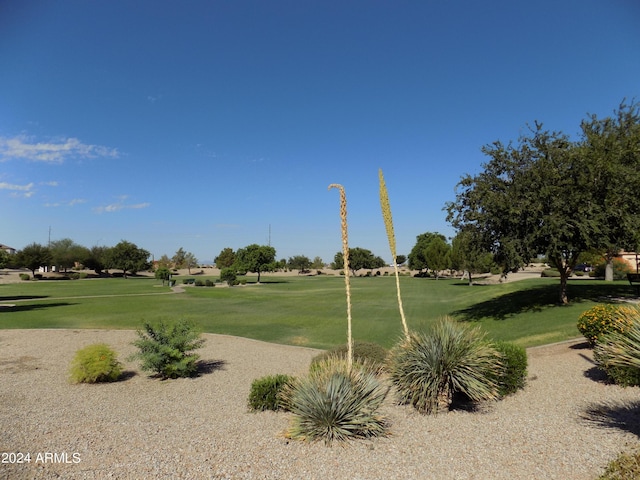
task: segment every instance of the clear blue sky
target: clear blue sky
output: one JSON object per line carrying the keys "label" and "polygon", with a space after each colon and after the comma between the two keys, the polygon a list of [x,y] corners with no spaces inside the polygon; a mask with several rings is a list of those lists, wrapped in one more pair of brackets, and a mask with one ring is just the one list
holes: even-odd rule
{"label": "clear blue sky", "polygon": [[18,249],[35,242],[68,238],[88,247],[130,240],[158,257],[183,247],[202,261],[213,259],[224,247],[239,247],[271,240],[279,259],[299,254],[331,260],[341,247],[338,191],[326,189],[333,182],[346,186],[351,246],[365,247],[389,261],[390,257],[378,201],[378,167],[385,173],[395,224],[399,253],[409,253],[418,234],[433,230],[451,236],[442,206],[454,198],[454,187],[464,173],[477,173],[486,160],[479,148],[494,141],[514,141],[530,122],[542,121],[547,128],[575,135],[587,114],[610,115],[623,99],[640,98],[640,3],[635,0],[441,1],[172,1],[0,0],[0,242]]}

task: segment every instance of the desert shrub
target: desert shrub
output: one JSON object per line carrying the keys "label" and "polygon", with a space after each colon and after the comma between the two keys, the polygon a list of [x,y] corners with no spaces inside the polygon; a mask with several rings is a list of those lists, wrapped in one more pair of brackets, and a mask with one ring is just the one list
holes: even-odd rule
{"label": "desert shrub", "polygon": [[[614,280],[627,280],[627,273],[632,273],[632,268],[628,263],[622,259],[618,258],[613,258],[613,276]],[[595,266],[594,271],[594,275],[597,277],[605,277],[606,262],[602,262]]]}
{"label": "desert shrub", "polygon": [[135,359],[140,359],[142,371],[151,371],[162,378],[168,378],[189,377],[197,375],[198,370],[197,361],[200,356],[192,352],[202,346],[204,342],[194,324],[184,320],[168,323],[162,321],[155,325],[147,322],[143,324],[143,330],[138,330],[139,339],[132,343],[140,350],[130,358]]}
{"label": "desert shrub", "polygon": [[215,285],[215,284],[212,280],[208,279],[206,279],[205,282],[205,286],[210,287],[214,287]]}
{"label": "desert shrub", "polygon": [[609,378],[615,383],[624,386],[635,386],[640,385],[640,310],[636,307],[627,307],[628,311],[625,316],[632,319],[629,328],[622,331],[616,330],[600,338],[594,349],[594,358],[598,366],[604,370]]}
{"label": "desert shrub", "polygon": [[246,278],[242,278],[234,283],[237,285],[238,284],[242,285],[246,285],[247,284],[247,280]]}
{"label": "desert shrub", "polygon": [[352,439],[374,437],[385,435],[387,430],[387,420],[377,412],[387,395],[389,388],[382,385],[372,370],[361,364],[355,363],[350,369],[346,360],[336,357],[330,357],[313,370],[305,377],[295,379],[291,384],[282,390],[282,402],[292,413],[291,423],[285,434],[288,438],[309,441],[322,440],[329,445],[334,441],[344,441]]}
{"label": "desert shrub", "polygon": [[520,389],[524,388],[526,380],[528,363],[527,354],[525,348],[508,342],[496,342],[493,345],[501,357],[502,368],[496,378],[499,396],[503,397],[516,392]]}
{"label": "desert shrub", "polygon": [[122,373],[122,365],[117,359],[116,353],[106,344],[93,344],[81,349],[77,351],[71,363],[70,370],[70,379],[75,383],[88,383],[109,382],[116,381]]}
{"label": "desert shrub", "polygon": [[205,284],[205,282],[201,279],[196,279],[194,283],[195,286],[200,287],[204,286]]}
{"label": "desert shrub", "polygon": [[614,332],[624,332],[629,330],[634,316],[638,314],[636,309],[629,306],[624,306],[609,304],[598,304],[581,314],[578,320],[577,327],[580,332],[587,340],[592,347],[605,335]]}
{"label": "desert shrub", "polygon": [[221,270],[220,275],[220,279],[222,282],[226,282],[230,286],[234,284],[235,281],[236,283],[237,276],[235,270],[231,268],[225,268]]}
{"label": "desert shrub", "polygon": [[474,402],[498,398],[498,388],[496,379],[502,368],[499,353],[485,339],[485,335],[478,327],[470,328],[456,323],[447,317],[432,326],[431,330],[425,333],[411,333],[408,339],[404,339],[390,351],[388,364],[391,378],[397,389],[400,402],[412,404],[420,413],[437,413],[440,408],[450,408],[454,394],[462,394]]}
{"label": "desert shrub", "polygon": [[[353,355],[355,360],[361,362],[365,362],[374,370],[378,372],[384,370],[386,361],[388,354],[388,350],[376,343],[359,341],[353,341]],[[319,354],[312,359],[310,368],[316,368],[316,366],[327,360],[329,357],[336,356],[346,360],[348,352],[348,344],[343,344]]]}
{"label": "desert shrub", "polygon": [[271,410],[275,411],[285,409],[280,399],[280,393],[285,386],[292,383],[293,377],[287,375],[277,374],[279,375],[268,376],[257,379],[252,382],[248,403],[251,410],[258,411]]}
{"label": "desert shrub", "polygon": [[623,452],[615,459],[610,462],[602,475],[597,480],[635,480],[640,478],[640,452],[636,451],[637,452],[627,453]]}
{"label": "desert shrub", "polygon": [[77,274],[79,279],[86,279],[88,277],[88,273],[86,272],[80,272],[78,273]]}
{"label": "desert shrub", "polygon": [[26,273],[20,273],[19,276],[21,280],[26,281],[30,280],[30,275]]}

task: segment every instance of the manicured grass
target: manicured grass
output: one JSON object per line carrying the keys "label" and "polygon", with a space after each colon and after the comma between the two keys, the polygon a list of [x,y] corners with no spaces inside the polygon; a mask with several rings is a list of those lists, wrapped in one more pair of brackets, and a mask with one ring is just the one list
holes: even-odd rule
{"label": "manicured grass", "polygon": [[[195,321],[204,331],[254,338],[270,342],[328,348],[346,342],[346,307],[343,278],[330,276],[310,277],[264,277],[261,285],[250,284],[256,279],[250,277],[248,286],[231,288],[186,287],[183,294],[170,294],[170,289],[154,279],[99,279],[68,281],[45,281],[0,285],[0,302],[16,304],[14,307],[0,307],[0,328],[94,328],[137,329],[143,320],[186,318]],[[626,282],[605,282],[590,280],[577,280],[570,283],[569,295],[572,302],[567,306],[557,306],[558,280],[542,278],[488,286],[469,286],[457,280],[438,280],[401,277],[403,301],[410,329],[420,329],[443,315],[452,315],[458,320],[481,325],[493,339],[513,341],[526,347],[580,337],[576,324],[580,313],[609,297],[631,296],[633,291]],[[394,277],[352,278],[353,333],[356,340],[376,342],[386,347],[392,346],[403,333],[395,297]]]}

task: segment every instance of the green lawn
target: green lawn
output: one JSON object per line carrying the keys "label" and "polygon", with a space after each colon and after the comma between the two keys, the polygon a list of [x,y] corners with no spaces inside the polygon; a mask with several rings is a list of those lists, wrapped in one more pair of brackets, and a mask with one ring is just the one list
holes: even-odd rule
{"label": "green lawn", "polygon": [[[172,294],[155,279],[91,279],[71,281],[42,281],[0,285],[0,302],[16,305],[0,308],[0,328],[100,328],[137,329],[143,320],[188,318],[194,320],[204,331],[248,337],[272,342],[326,348],[346,342],[346,306],[343,277],[263,277],[263,284],[231,288],[187,287],[184,294]],[[513,341],[524,346],[539,345],[581,336],[576,328],[577,318],[583,310],[610,297],[631,296],[634,292],[626,282],[606,282],[590,280],[575,280],[570,283],[569,293],[571,305],[557,307],[558,280],[542,278],[488,286],[469,286],[459,281],[401,277],[403,301],[410,328],[418,329],[445,315],[483,327],[491,338]],[[400,336],[402,331],[395,295],[394,277],[352,278],[353,330],[355,340],[374,341],[389,348]]]}

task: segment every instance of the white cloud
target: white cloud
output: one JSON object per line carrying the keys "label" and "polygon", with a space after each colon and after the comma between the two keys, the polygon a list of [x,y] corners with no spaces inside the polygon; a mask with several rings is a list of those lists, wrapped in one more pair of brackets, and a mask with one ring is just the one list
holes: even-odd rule
{"label": "white cloud", "polygon": [[6,182],[0,182],[0,190],[10,190],[10,196],[18,198],[30,198],[34,193],[33,188],[34,184],[31,183],[24,185],[11,184]]}
{"label": "white cloud", "polygon": [[127,197],[122,195],[119,202],[95,208],[94,211],[97,213],[108,213],[115,212],[126,209],[141,209],[149,207],[151,204],[147,202],[135,204],[125,204],[124,201]]}
{"label": "white cloud", "polygon": [[72,199],[72,200],[64,202],[48,203],[44,204],[45,207],[52,207],[50,208],[59,207],[71,207],[79,204],[86,203],[86,199]]}
{"label": "white cloud", "polygon": [[109,148],[104,146],[85,144],[76,138],[71,138],[63,139],[57,142],[35,142],[30,138],[24,135],[20,135],[15,137],[0,137],[0,161],[6,161],[12,159],[23,159],[31,161],[35,161],[51,163],[61,163],[70,158],[89,158],[106,157],[117,158],[120,154],[117,149]]}

